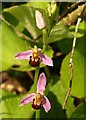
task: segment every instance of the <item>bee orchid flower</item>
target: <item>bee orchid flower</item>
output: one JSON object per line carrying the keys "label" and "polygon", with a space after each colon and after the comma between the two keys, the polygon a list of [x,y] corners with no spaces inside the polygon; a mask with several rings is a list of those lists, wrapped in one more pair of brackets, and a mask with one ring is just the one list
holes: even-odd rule
{"label": "bee orchid flower", "polygon": [[37,110],[39,110],[42,106],[44,108],[45,112],[47,112],[51,109],[51,105],[47,97],[43,95],[45,94],[44,93],[46,85],[46,77],[44,73],[41,73],[39,77],[37,85],[37,89],[36,93],[34,93],[30,94],[23,99],[21,100],[20,105],[21,106],[25,104],[27,104],[32,103],[32,107]]}
{"label": "bee orchid flower", "polygon": [[21,59],[19,60],[24,59],[29,60],[29,64],[33,67],[37,67],[39,64],[41,62],[46,65],[51,66],[53,66],[53,62],[51,58],[50,58],[42,52],[40,48],[34,47],[33,49],[23,52],[18,53],[15,57],[15,59]]}

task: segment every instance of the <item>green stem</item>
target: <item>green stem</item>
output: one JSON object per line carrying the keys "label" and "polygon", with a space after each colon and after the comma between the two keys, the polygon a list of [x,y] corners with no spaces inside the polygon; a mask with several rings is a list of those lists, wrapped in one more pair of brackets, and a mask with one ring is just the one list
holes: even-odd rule
{"label": "green stem", "polygon": [[43,34],[43,45],[47,44],[46,43],[46,40],[47,32],[45,28],[42,30]]}
{"label": "green stem", "polygon": [[47,45],[48,35],[46,29],[45,28],[42,30],[43,34],[43,53],[46,49]]}
{"label": "green stem", "polygon": [[34,88],[36,92],[38,78],[39,70],[40,66],[38,66],[35,71],[34,82]]}
{"label": "green stem", "polygon": [[40,120],[40,110],[37,110],[36,113],[36,120]]}
{"label": "green stem", "polygon": [[[34,88],[36,92],[37,86],[38,77],[40,66],[38,66],[35,71],[34,84]],[[40,118],[40,110],[36,111],[36,119],[39,120]]]}

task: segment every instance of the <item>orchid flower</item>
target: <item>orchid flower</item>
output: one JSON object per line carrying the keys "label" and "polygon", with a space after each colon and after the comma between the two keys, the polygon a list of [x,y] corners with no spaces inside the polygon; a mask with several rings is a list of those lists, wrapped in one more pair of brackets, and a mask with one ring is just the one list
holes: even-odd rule
{"label": "orchid flower", "polygon": [[39,77],[37,85],[37,89],[36,93],[34,93],[30,94],[23,99],[21,100],[20,105],[21,106],[25,104],[30,104],[28,103],[32,102],[32,107],[37,110],[41,108],[42,106],[47,113],[51,108],[51,105],[47,97],[45,96],[44,95],[45,88],[46,84],[46,77],[44,73],[41,73]]}
{"label": "orchid flower", "polygon": [[47,56],[48,55],[43,54],[40,48],[37,48],[36,46],[31,50],[30,50],[23,52],[18,53],[15,57],[15,59],[21,59],[19,60],[24,59],[29,60],[29,64],[33,67],[37,67],[39,64],[41,62],[46,65],[51,66],[53,66],[53,62],[52,59]]}
{"label": "orchid flower", "polygon": [[44,20],[41,12],[37,10],[35,12],[36,24],[39,29],[41,29],[45,28],[46,24]]}

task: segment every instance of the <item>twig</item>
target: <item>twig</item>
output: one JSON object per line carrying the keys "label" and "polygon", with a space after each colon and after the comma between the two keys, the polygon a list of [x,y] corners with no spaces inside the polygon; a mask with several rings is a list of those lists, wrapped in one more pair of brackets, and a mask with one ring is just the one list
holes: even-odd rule
{"label": "twig", "polygon": [[71,69],[70,77],[70,81],[69,88],[66,95],[62,108],[64,109],[67,102],[68,98],[70,95],[71,90],[72,86],[73,74],[74,69],[73,60],[74,53],[76,42],[76,37],[78,30],[79,25],[81,20],[80,16],[77,21],[77,22],[74,35],[73,43],[72,50],[70,58],[69,65]]}
{"label": "twig", "polygon": [[80,2],[83,2],[83,0],[78,0],[78,1],[74,3],[69,7],[67,7],[67,10],[59,17],[58,21],[59,21],[64,17],[73,9],[78,6]]}
{"label": "twig", "polygon": [[[72,13],[67,14],[67,16],[62,19],[62,21],[65,25],[69,26],[75,22],[76,22],[78,18],[81,14],[85,6],[85,4],[81,4],[83,5],[78,6],[78,8],[71,12]],[[86,12],[85,11],[85,13],[86,13]],[[83,14],[82,15],[83,17]]]}

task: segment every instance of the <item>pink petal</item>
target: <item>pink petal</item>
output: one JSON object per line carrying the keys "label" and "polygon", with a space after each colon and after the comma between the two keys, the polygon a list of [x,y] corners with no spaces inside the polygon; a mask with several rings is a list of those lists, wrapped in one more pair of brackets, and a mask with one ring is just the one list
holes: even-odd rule
{"label": "pink petal", "polygon": [[20,105],[21,106],[25,104],[30,104],[28,103],[33,102],[33,98],[35,97],[35,93],[31,93],[33,94],[30,94],[21,100]]}
{"label": "pink petal", "polygon": [[37,92],[44,92],[46,84],[46,77],[44,73],[41,73],[38,80],[37,88]]}
{"label": "pink petal", "polygon": [[47,97],[45,95],[44,97],[45,99],[45,103],[43,105],[44,110],[47,112],[51,109],[51,105]]}
{"label": "pink petal", "polygon": [[40,29],[43,29],[45,26],[46,25],[42,15],[42,13],[37,10],[36,10],[35,14],[37,27]]}
{"label": "pink petal", "polygon": [[43,63],[46,65],[51,66],[53,66],[53,62],[51,58],[50,58],[46,55],[41,52],[40,55],[41,58]]}
{"label": "pink petal", "polygon": [[18,53],[15,57],[15,59],[29,59],[30,56],[32,52],[32,50],[27,51]]}

